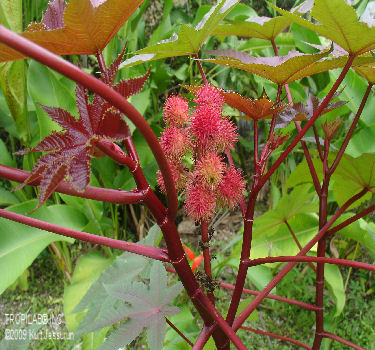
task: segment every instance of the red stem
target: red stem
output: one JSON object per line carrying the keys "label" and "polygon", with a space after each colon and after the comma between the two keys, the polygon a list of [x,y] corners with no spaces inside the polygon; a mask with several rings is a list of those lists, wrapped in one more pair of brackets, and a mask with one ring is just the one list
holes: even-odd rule
{"label": "red stem", "polygon": [[253,266],[257,266],[262,264],[280,262],[309,262],[326,263],[351,267],[364,269],[370,271],[375,271],[375,265],[354,261],[342,259],[330,258],[325,257],[303,256],[280,256],[276,257],[269,257],[261,258],[250,260],[247,263],[249,267]]}
{"label": "red stem", "polygon": [[[212,280],[211,261],[209,249],[210,248],[207,248],[203,250],[204,265],[204,270],[206,275]],[[202,244],[209,244],[208,229],[207,221],[203,220],[202,219],[201,226]],[[210,292],[207,293],[207,295],[214,306],[215,302],[214,294]]]}
{"label": "red stem", "polygon": [[196,59],[196,61],[198,65],[198,67],[200,71],[204,84],[207,85],[208,83],[207,78],[204,71],[198,56],[198,54],[194,54],[194,55]]}
{"label": "red stem", "polygon": [[367,101],[369,95],[371,91],[373,84],[369,83],[363,98],[360,105],[358,109],[355,117],[346,136],[334,161],[329,170],[330,175],[334,172],[338,165],[342,157],[349,142],[357,124],[360,117]]}
{"label": "red stem", "polygon": [[[290,262],[282,269],[260,293],[241,313],[235,320],[233,325],[233,329],[236,330],[240,327],[254,310],[271,291],[294,266],[297,262]],[[305,246],[296,256],[303,256],[324,236],[326,232],[343,212],[351,205],[365,194],[368,190],[363,190],[352,197],[344,203],[324,226],[320,230],[314,238],[308,243]]]}
{"label": "red stem", "polygon": [[332,339],[346,345],[358,350],[366,350],[366,349],[355,344],[349,341],[334,334],[324,331],[323,333],[322,331],[322,336],[326,338]]}
{"label": "red stem", "polygon": [[[285,223],[294,240],[297,245],[297,246],[301,251],[302,247],[297,237],[291,227],[287,221],[285,221]],[[309,265],[312,269],[313,271],[317,271],[316,270],[315,266],[311,263],[309,263]]]}
{"label": "red stem", "polygon": [[163,249],[139,244],[126,242],[106,237],[100,236],[63,227],[19,214],[2,209],[0,209],[0,217],[1,217],[27,225],[33,227],[64,236],[72,238],[121,250],[141,255],[154,259],[166,262],[171,262],[167,251]]}
{"label": "red stem", "polygon": [[311,350],[311,347],[306,344],[288,337],[280,335],[273,333],[255,329],[253,328],[242,326],[241,325],[241,329],[247,330],[255,333],[264,335],[268,336],[281,340],[292,343],[298,346],[302,347],[306,349]]}
{"label": "red stem", "polygon": [[214,328],[213,326],[209,327],[204,326],[197,339],[195,343],[192,348],[192,350],[199,350],[203,349],[205,345],[209,339],[211,334],[212,334]]}
{"label": "red stem", "polygon": [[[265,298],[287,303],[289,304],[298,306],[308,310],[315,311],[317,309],[315,305],[310,304],[300,301],[283,297],[271,294],[268,294]],[[261,292],[260,291],[256,291],[244,288],[241,293],[258,296]],[[234,290],[235,286],[225,283],[220,283],[220,286],[224,288]],[[255,259],[253,260],[249,260],[252,261],[256,261],[259,259]]]}
{"label": "red stem", "polygon": [[193,343],[178,329],[168,318],[164,318],[166,319],[166,321],[171,328],[177,332],[175,333],[177,333],[191,346],[193,346]]}
{"label": "red stem", "polygon": [[[74,189],[69,182],[61,182],[55,190],[57,192],[79,197],[118,204],[134,204],[138,203],[143,199],[144,195],[143,191],[135,190],[129,191],[106,189],[88,186],[83,192],[79,192]],[[22,183],[27,179],[30,173],[26,171],[13,168],[0,164],[0,177],[4,178],[8,180]],[[35,186],[39,185],[40,180],[36,180],[29,185]]]}
{"label": "red stem", "polygon": [[323,155],[320,143],[318,131],[317,130],[315,125],[314,123],[312,127],[313,129],[314,135],[316,143],[319,156],[322,161],[323,161]]}
{"label": "red stem", "polygon": [[311,118],[302,129],[295,138],[270,168],[264,176],[260,180],[257,187],[260,189],[269,178],[290,153],[305,134],[309,128],[313,125],[316,120],[321,114],[324,109],[328,104],[332,97],[343,80],[351,65],[355,57],[356,56],[350,55],[347,62],[344,67],[340,75],[320,105]]}

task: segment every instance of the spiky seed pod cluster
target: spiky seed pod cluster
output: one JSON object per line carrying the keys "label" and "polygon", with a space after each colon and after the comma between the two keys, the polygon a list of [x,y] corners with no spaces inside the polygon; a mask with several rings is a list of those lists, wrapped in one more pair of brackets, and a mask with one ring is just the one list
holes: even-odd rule
{"label": "spiky seed pod cluster", "polygon": [[[180,96],[172,96],[167,99],[164,109],[164,119],[166,127],[160,139],[161,145],[170,163],[173,176],[177,190],[185,193],[185,211],[194,221],[208,220],[212,217],[217,207],[234,207],[238,204],[245,186],[241,172],[233,167],[229,167],[225,164],[222,153],[233,149],[238,137],[236,126],[227,118],[222,115],[224,100],[219,91],[209,84],[196,91],[195,106],[190,117],[189,113],[188,102]],[[162,190],[165,191],[165,186],[159,171],[158,182]],[[188,162],[187,155],[192,155],[192,161]]]}

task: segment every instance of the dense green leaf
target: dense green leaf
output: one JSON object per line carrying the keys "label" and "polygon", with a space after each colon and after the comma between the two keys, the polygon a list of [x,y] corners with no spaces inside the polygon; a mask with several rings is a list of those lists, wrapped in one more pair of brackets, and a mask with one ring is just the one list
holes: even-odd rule
{"label": "dense green leaf", "polygon": [[108,321],[114,323],[124,319],[129,318],[126,322],[121,325],[107,340],[100,349],[111,349],[116,350],[120,347],[129,344],[146,326],[148,343],[151,350],[160,350],[163,346],[166,329],[166,324],[165,317],[178,313],[180,309],[169,305],[183,289],[181,282],[179,282],[170,287],[167,287],[167,277],[165,268],[161,262],[155,261],[152,265],[150,276],[150,287],[140,282],[118,281],[120,282],[105,285],[106,290],[111,296],[116,298],[121,304],[113,313]]}
{"label": "dense green leaf", "polygon": [[40,104],[47,106],[57,106],[70,112],[74,115],[78,114],[75,101],[75,84],[69,80],[55,73],[45,66],[35,61],[31,61],[28,71],[27,83],[28,87],[28,92],[35,105],[39,123],[40,133],[40,139],[44,138],[54,130],[61,130],[57,123],[53,121],[39,105]]}
{"label": "dense green leaf", "polygon": [[[249,268],[247,271],[247,279],[259,290],[261,290],[266,287],[268,283],[272,280],[273,276],[271,269],[266,266],[262,265],[257,265],[259,266],[254,266]],[[271,293],[276,293],[276,287],[272,289]]]}
{"label": "dense green leaf", "polygon": [[345,0],[315,0],[314,5],[311,11],[311,16],[319,23],[315,24],[293,13],[275,7],[280,13],[294,22],[315,32],[331,40],[339,45],[349,53],[357,55],[371,50],[375,48],[375,28],[364,22],[359,21],[354,8],[347,4]]}
{"label": "dense green leaf", "polygon": [[[40,45],[57,54],[94,54],[101,52],[118,30],[138,7],[144,0],[108,0],[104,1],[80,0],[71,0],[63,13],[58,13],[59,25],[51,27],[44,19],[42,23],[32,24],[22,35],[28,39]],[[0,61],[7,61],[25,58],[24,55],[10,48],[4,44],[0,44]]]}
{"label": "dense green leaf", "polygon": [[[311,54],[303,54],[296,51],[291,51],[285,56],[263,57],[254,57],[242,52],[231,50],[218,50],[214,51],[208,51],[209,54],[224,57],[219,59],[204,59],[203,61],[240,69],[252,73],[256,74],[278,84],[284,85],[307,76],[323,72],[337,68],[344,67],[348,60],[348,56],[344,56],[328,58],[329,50],[323,51],[319,53]],[[353,62],[353,66],[369,64],[375,61],[374,57],[357,57]]]}
{"label": "dense green leaf", "polygon": [[19,201],[17,197],[12,193],[2,188],[0,188],[0,205],[5,205],[3,204],[10,205],[19,203]]}
{"label": "dense green leaf", "polygon": [[312,200],[315,194],[314,192],[311,192],[311,187],[308,183],[307,185],[302,185],[295,187],[291,193],[283,195],[281,199],[279,200],[275,209],[267,211],[267,212],[256,219],[254,223],[255,230],[262,230],[268,237],[279,230],[279,226],[282,225],[296,215],[300,214],[315,213],[318,209],[318,203]]}
{"label": "dense green leaf", "polygon": [[[294,187],[300,184],[308,183],[312,183],[312,178],[308,166],[307,161],[304,159],[301,163],[300,162],[292,172],[288,178],[284,186],[286,189],[289,188]],[[314,158],[312,161],[318,177],[319,181],[323,181],[323,168],[322,163],[320,159]]]}
{"label": "dense green leaf", "polygon": [[345,305],[345,292],[343,280],[339,267],[337,265],[329,264],[325,264],[324,271],[324,275],[326,283],[327,281],[327,286],[331,293],[335,302],[335,309],[336,307],[335,317],[337,317],[342,311]]}
{"label": "dense green leaf", "polygon": [[[252,259],[269,256],[292,255],[296,255],[300,250],[294,240],[287,226],[285,224],[277,226],[277,231],[271,230],[271,235],[267,234],[267,231],[264,230],[262,226],[255,226],[253,234],[253,240],[251,254]],[[302,246],[308,243],[318,232],[318,217],[314,214],[299,214],[288,220],[288,223]]]}
{"label": "dense green leaf", "polygon": [[64,293],[64,313],[67,327],[69,331],[75,331],[77,328],[84,315],[83,313],[72,314],[72,312],[82,298],[86,293],[90,287],[99,277],[102,271],[114,260],[106,258],[98,252],[92,251],[80,257],[75,267],[71,284],[65,286]]}
{"label": "dense green leaf", "polygon": [[[20,276],[23,272],[34,260],[46,246],[55,241],[66,241],[72,243],[73,239],[51,233],[14,222],[6,219],[0,218],[0,269],[2,272],[2,277],[0,280],[0,294]],[[83,215],[78,211],[65,205],[54,205],[47,207],[43,207],[31,215],[32,217],[49,222],[78,230],[83,228],[87,222]],[[6,209],[22,214],[26,214],[35,208],[36,201],[34,200],[12,206]]]}
{"label": "dense green leaf", "polygon": [[[340,100],[348,101],[346,105],[352,113],[356,114],[359,106],[364,95],[368,85],[364,79],[354,72],[350,70],[347,74],[343,81],[342,85],[344,88],[340,96]],[[375,124],[375,115],[373,111],[375,110],[375,99],[370,97],[367,101],[365,106],[362,112],[360,120],[365,122],[367,125],[371,125]],[[336,81],[340,73],[341,72],[333,70],[329,72],[332,81]]]}
{"label": "dense green leaf", "polygon": [[238,2],[238,0],[223,0],[209,11],[198,24],[194,29],[191,25],[182,24],[178,33],[173,35],[170,39],[165,40],[155,45],[150,46],[135,52],[135,55],[121,64],[121,67],[128,67],[148,61],[171,57],[197,54],[203,44],[212,33],[214,29],[220,22]]}
{"label": "dense green leaf", "polygon": [[358,158],[354,158],[348,155],[344,155],[333,176],[334,183],[333,188],[335,198],[340,206],[353,196],[357,194],[364,189],[367,188],[369,192],[360,199],[355,202],[351,207],[352,208],[371,198],[372,192],[375,192],[375,154],[363,154]]}
{"label": "dense green leaf", "polygon": [[253,17],[247,19],[243,21],[239,21],[227,20],[231,24],[226,24],[217,26],[213,33],[215,35],[222,36],[235,35],[247,37],[251,37],[269,40],[276,38],[279,33],[280,33],[292,23],[292,21],[285,17],[277,17],[273,18],[265,17]]}
{"label": "dense green leaf", "polygon": [[[75,308],[70,311],[75,313],[80,312],[87,311],[83,318],[80,315],[81,322],[79,328],[76,333],[77,336],[105,327],[110,324],[104,316],[109,315],[114,311],[116,301],[106,292],[105,285],[118,282],[125,281],[129,283],[133,280],[150,264],[150,260],[144,257],[125,252],[119,255],[109,267],[104,270],[99,279],[95,281],[87,291],[87,293],[77,301]],[[159,238],[161,232],[158,226],[153,226],[149,231],[148,235],[140,243],[148,245],[155,245]]]}
{"label": "dense green leaf", "polygon": [[[345,227],[336,233],[347,238],[352,239],[360,243],[367,249],[375,256],[375,227],[374,223],[370,222],[368,223],[362,219],[360,219]],[[335,226],[348,219],[354,215],[350,213],[345,213],[335,222]]]}
{"label": "dense green leaf", "polygon": [[375,125],[371,125],[360,130],[355,134],[351,138],[345,151],[349,155],[353,157],[358,157],[365,153],[375,153],[375,144],[373,141],[375,138]]}

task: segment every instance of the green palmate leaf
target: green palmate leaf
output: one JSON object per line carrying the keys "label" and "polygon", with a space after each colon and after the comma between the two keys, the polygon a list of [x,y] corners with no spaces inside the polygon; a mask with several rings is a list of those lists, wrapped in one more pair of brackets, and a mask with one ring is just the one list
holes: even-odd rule
{"label": "green palmate leaf", "polygon": [[265,17],[253,17],[247,19],[244,21],[240,21],[228,20],[229,24],[226,24],[217,26],[213,33],[214,34],[219,36],[238,35],[238,36],[251,37],[269,40],[275,39],[279,33],[280,33],[292,23],[292,20],[285,17],[277,17],[273,18]]}
{"label": "green palmate leaf", "polygon": [[[374,257],[375,255],[375,237],[374,222],[367,223],[364,219],[360,219],[345,227],[336,233],[347,238],[352,239],[362,244],[365,248],[369,250]],[[335,222],[335,226],[348,219],[354,215],[350,213],[345,213]]]}
{"label": "green palmate leaf", "polygon": [[72,312],[93,283],[98,279],[103,269],[107,268],[109,264],[114,260],[106,258],[98,252],[93,251],[83,255],[79,259],[75,267],[71,284],[65,286],[64,293],[64,311],[67,327],[69,331],[75,331],[83,317],[83,313],[72,314]]}
{"label": "green palmate leaf", "polygon": [[[219,59],[207,59],[201,61],[203,61],[236,68],[252,73],[256,74],[280,85],[286,84],[302,78],[308,76],[333,69],[345,66],[349,56],[344,56],[328,58],[330,51],[328,49],[319,53],[311,54],[305,54],[292,50],[285,56],[263,57],[257,57],[251,56],[243,52],[232,50],[223,50],[207,51],[208,54],[224,57]],[[357,57],[353,62],[353,66],[370,64],[375,61],[374,57]]]}
{"label": "green palmate leaf", "polygon": [[[97,330],[112,324],[106,317],[110,317],[112,311],[115,312],[116,306],[116,301],[106,292],[105,285],[113,283],[120,283],[121,281],[129,283],[133,280],[147,268],[151,261],[144,257],[125,252],[117,257],[114,261],[102,274],[99,279],[94,282],[88,290],[86,294],[75,301],[75,305],[69,309],[71,313],[82,313],[77,316],[81,322],[75,336]],[[149,231],[148,235],[140,243],[153,246],[157,243],[161,232],[158,226],[153,226]],[[82,312],[88,310],[83,318]],[[72,326],[76,327],[75,322]],[[76,317],[73,315],[67,317]]]}
{"label": "green palmate leaf", "polygon": [[343,280],[339,267],[337,265],[329,264],[325,264],[324,271],[324,276],[326,283],[327,281],[327,286],[335,302],[335,306],[336,310],[334,317],[340,315],[345,305],[345,292]]}
{"label": "green palmate leaf", "polygon": [[310,184],[296,186],[290,194],[283,195],[277,204],[276,208],[267,212],[255,220],[254,224],[255,230],[261,230],[268,236],[270,236],[278,231],[280,225],[284,226],[283,224],[288,221],[293,217],[299,214],[315,213],[318,209],[318,204],[316,201],[312,201],[314,196],[314,192],[310,192],[311,188]]}
{"label": "green palmate leaf", "polygon": [[[0,218],[0,269],[2,272],[2,276],[0,280],[0,294],[15,281],[34,260],[47,245],[55,241],[66,241],[72,243],[73,239],[23,225],[19,223]],[[87,223],[86,218],[78,211],[65,205],[55,205],[48,207],[44,207],[38,212],[32,214],[31,216],[35,218],[56,224],[64,223],[64,226],[74,229],[81,230]],[[24,214],[28,213],[36,203],[35,199],[32,201],[26,202],[9,207],[8,210],[19,213]]]}
{"label": "green palmate leaf", "polygon": [[354,8],[347,4],[345,0],[315,0],[314,5],[311,11],[311,16],[319,23],[315,24],[293,13],[283,10],[272,5],[275,8],[284,16],[290,19],[294,22],[315,32],[331,40],[339,45],[350,54],[358,55],[371,50],[375,48],[375,28],[370,24],[359,21]]}
{"label": "green palmate leaf", "polygon": [[[252,249],[251,253],[252,259],[270,256],[290,256],[295,255],[300,251],[287,226],[285,224],[277,226],[277,231],[273,231],[271,235],[268,235],[261,225],[257,225],[254,227]],[[318,216],[315,214],[299,214],[288,220],[288,223],[302,246],[306,245],[314,236],[318,231]]]}
{"label": "green palmate leaf", "polygon": [[375,84],[375,66],[357,66],[359,67],[354,67],[354,70],[366,79],[369,83],[374,84]]}
{"label": "green palmate leaf", "polygon": [[357,194],[364,189],[367,188],[369,192],[360,199],[355,202],[351,207],[352,208],[371,198],[372,192],[375,192],[375,154],[363,154],[358,158],[354,158],[348,155],[344,155],[333,176],[334,183],[333,188],[335,198],[340,206],[353,196]]}
{"label": "green palmate leaf", "polygon": [[[58,7],[60,10],[52,14],[47,11],[43,19],[42,23],[35,24],[31,24],[28,28],[22,35],[40,45],[57,54],[95,54],[103,50],[110,40],[131,15],[136,10],[143,0],[108,0],[104,1],[94,0],[70,0],[67,6]],[[25,58],[23,54],[19,53],[3,44],[0,44],[0,61],[8,61]]]}
{"label": "green palmate leaf", "polygon": [[211,8],[211,9],[198,24],[195,28],[189,25],[182,24],[177,36],[175,33],[171,38],[163,41],[157,44],[143,49],[136,52],[136,55],[127,60],[122,63],[121,67],[128,67],[148,61],[171,57],[197,54],[203,44],[212,33],[215,28],[220,22],[238,2],[238,0],[224,0]]}
{"label": "green palmate leaf", "polygon": [[[9,109],[14,120],[19,137],[25,140],[27,129],[25,125],[25,71],[24,62],[14,62],[12,63],[4,63],[0,64],[0,85],[6,100]],[[22,0],[2,0],[0,3],[0,23],[14,31],[22,31]]]}
{"label": "green palmate leaf", "polygon": [[130,283],[122,281],[119,283],[105,285],[107,292],[113,297],[117,298],[122,304],[111,317],[114,322],[129,318],[126,322],[119,326],[118,330],[111,335],[106,342],[100,349],[115,349],[128,344],[146,327],[147,333],[148,344],[151,350],[157,350],[162,349],[166,330],[166,324],[165,317],[175,314],[179,312],[179,308],[169,305],[183,289],[182,284],[179,282],[170,287],[167,287],[167,277],[165,268],[161,262],[155,261],[152,266],[150,274],[150,286],[137,282]]}
{"label": "green palmate leaf", "polygon": [[[292,172],[288,178],[284,186],[287,189],[293,187],[294,187],[300,184],[304,184],[308,183],[312,184],[312,178],[306,160],[303,160]],[[320,182],[323,180],[323,176],[322,163],[319,159],[314,158],[312,161],[317,174],[318,178]]]}

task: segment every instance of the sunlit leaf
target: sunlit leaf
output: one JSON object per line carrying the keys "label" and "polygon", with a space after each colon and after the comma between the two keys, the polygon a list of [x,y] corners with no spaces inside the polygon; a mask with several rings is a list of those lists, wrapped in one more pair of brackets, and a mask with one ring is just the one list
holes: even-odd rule
{"label": "sunlit leaf", "polygon": [[[54,5],[50,6],[43,19],[41,24],[34,24],[25,31],[22,35],[32,41],[59,55],[76,54],[94,54],[101,52],[115,34],[144,0],[112,0],[100,1],[100,3],[89,0],[70,0],[64,11],[62,2],[55,0]],[[7,61],[25,58],[23,54],[19,53],[3,44],[0,44],[0,61]],[[61,22],[61,11],[63,11],[63,17]],[[62,22],[64,26],[61,27]]]}
{"label": "sunlit leaf", "polygon": [[373,84],[375,84],[375,66],[357,66],[359,67],[354,67],[353,69],[362,76],[370,83]]}
{"label": "sunlit leaf", "polygon": [[290,19],[294,22],[315,32],[329,39],[338,44],[349,53],[357,55],[371,50],[375,48],[375,28],[371,25],[374,23],[366,23],[358,20],[356,12],[354,8],[347,4],[345,0],[316,0],[310,14],[317,23],[313,23],[293,13],[283,10],[271,5],[278,10],[281,14]]}
{"label": "sunlit leaf", "polygon": [[[237,93],[216,88],[220,92],[224,99],[225,103],[241,111],[245,115],[241,115],[238,117],[248,120],[271,119],[273,114],[277,114],[284,110],[286,106],[285,104],[275,104],[270,100],[264,90],[262,94],[258,99],[253,99],[242,96]],[[193,93],[197,91],[202,87],[200,86],[196,86],[180,85]]]}
{"label": "sunlit leaf", "polygon": [[336,200],[340,206],[353,196],[357,194],[364,189],[367,188],[370,192],[365,195],[354,203],[351,208],[356,206],[371,198],[372,193],[375,193],[375,154],[364,154],[357,158],[354,158],[345,154],[341,160],[336,170],[333,175],[334,182],[333,187],[334,195]]}
{"label": "sunlit leaf", "polygon": [[170,38],[162,41],[155,45],[137,51],[134,56],[122,63],[121,68],[131,66],[148,61],[171,57],[197,54],[203,44],[209,36],[213,34],[213,30],[238,2],[238,0],[224,0],[213,7],[196,26],[195,28],[189,25],[182,24],[178,33],[173,34]]}
{"label": "sunlit leaf", "polygon": [[214,31],[213,34],[220,36],[236,35],[246,37],[251,37],[269,40],[273,39],[293,22],[291,20],[285,17],[277,17],[271,18],[261,16],[263,17],[255,17],[249,18],[244,21],[238,21],[230,20],[226,21],[230,24],[219,25]]}
{"label": "sunlit leaf", "polygon": [[[344,56],[328,58],[330,50],[326,50],[319,53],[311,54],[305,54],[292,50],[285,56],[261,57],[255,57],[243,52],[232,50],[217,50],[213,51],[207,51],[208,54],[224,57],[219,59],[206,59],[201,61],[203,61],[236,68],[252,73],[256,74],[269,80],[277,84],[283,85],[310,75],[345,66],[349,56]],[[357,57],[353,62],[353,66],[369,64],[375,61],[374,57]]]}

